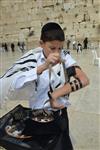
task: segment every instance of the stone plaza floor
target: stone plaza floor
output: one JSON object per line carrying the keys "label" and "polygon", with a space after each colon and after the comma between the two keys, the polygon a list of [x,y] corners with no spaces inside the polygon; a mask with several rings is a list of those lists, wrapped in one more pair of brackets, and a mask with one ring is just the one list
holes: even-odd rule
{"label": "stone plaza floor", "polygon": [[[71,94],[70,95],[70,99],[71,105],[68,109],[70,124],[70,133],[74,148],[74,150],[100,150],[100,67],[94,65],[93,62],[93,58],[92,53],[90,49],[86,50],[83,50],[83,52],[77,54],[75,50],[73,50],[72,49],[71,54],[81,67],[86,73],[90,80],[90,85],[85,88]],[[13,53],[11,52],[0,52],[0,75],[2,75],[11,65],[16,59],[22,55],[22,53],[18,51]],[[0,116],[1,116],[7,112],[12,108],[18,104],[20,102],[12,101],[6,103],[5,108],[1,108],[0,111]],[[23,100],[22,104],[26,106],[28,102],[24,102]],[[98,50],[99,52],[100,50],[100,49]]]}

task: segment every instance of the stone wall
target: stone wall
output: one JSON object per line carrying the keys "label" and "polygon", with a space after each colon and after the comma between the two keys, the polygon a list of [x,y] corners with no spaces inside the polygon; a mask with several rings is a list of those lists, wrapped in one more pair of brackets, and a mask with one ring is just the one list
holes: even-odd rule
{"label": "stone wall", "polygon": [[82,40],[86,37],[87,37],[91,40],[99,41],[100,39],[100,1],[98,0],[0,0],[0,43],[5,42],[9,43],[13,42],[24,41],[29,45],[32,43],[36,44],[39,39],[40,33],[40,32],[42,25],[49,21],[55,21],[59,23],[61,25],[65,32],[66,38],[72,40],[76,39],[78,40]]}

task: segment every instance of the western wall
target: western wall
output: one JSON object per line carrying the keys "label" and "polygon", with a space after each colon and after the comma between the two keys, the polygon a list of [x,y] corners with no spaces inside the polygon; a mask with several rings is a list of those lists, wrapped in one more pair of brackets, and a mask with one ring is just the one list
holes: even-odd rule
{"label": "western wall", "polygon": [[89,41],[95,42],[94,41],[98,44],[100,40],[100,13],[99,15],[100,7],[100,1],[98,0],[0,0],[0,43],[4,42],[11,43],[11,42],[15,43],[19,41],[25,41],[28,46],[30,47],[34,45],[38,42],[42,25],[50,21],[55,21],[59,23],[62,27],[65,32],[66,38],[66,39],[70,39],[71,41],[75,40],[79,40],[82,41],[85,37],[89,37]]}

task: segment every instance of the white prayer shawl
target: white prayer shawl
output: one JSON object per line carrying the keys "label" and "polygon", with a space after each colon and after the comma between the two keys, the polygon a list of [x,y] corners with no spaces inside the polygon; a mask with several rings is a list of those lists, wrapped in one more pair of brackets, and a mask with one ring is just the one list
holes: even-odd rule
{"label": "white prayer shawl", "polygon": [[[33,50],[31,50],[28,52],[13,64],[11,68],[0,78],[0,106],[2,106],[5,102],[7,100],[29,100],[29,96],[30,96],[32,92],[32,95],[35,87],[35,85],[34,87],[35,82],[31,82],[27,85],[20,89],[15,90],[13,87],[13,83],[14,79],[18,76],[23,72],[24,73],[25,71],[29,71],[30,69],[35,68],[37,64],[36,62],[37,58],[33,58],[35,57],[34,53],[37,53],[42,50],[41,49],[40,47],[38,48],[37,48]],[[38,57],[40,56],[38,55],[37,55]]]}

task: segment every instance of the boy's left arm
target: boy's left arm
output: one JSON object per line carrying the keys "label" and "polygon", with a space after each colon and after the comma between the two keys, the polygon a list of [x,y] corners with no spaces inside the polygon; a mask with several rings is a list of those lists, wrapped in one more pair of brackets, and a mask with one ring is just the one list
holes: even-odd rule
{"label": "boy's left arm", "polygon": [[63,86],[59,88],[54,91],[52,92],[54,93],[51,93],[52,100],[55,104],[56,103],[55,100],[56,102],[58,98],[68,94],[72,92],[76,91],[88,85],[89,84],[89,80],[87,76],[79,66],[72,66],[68,68],[67,71],[69,77],[73,77],[73,79],[74,80],[70,81]]}

